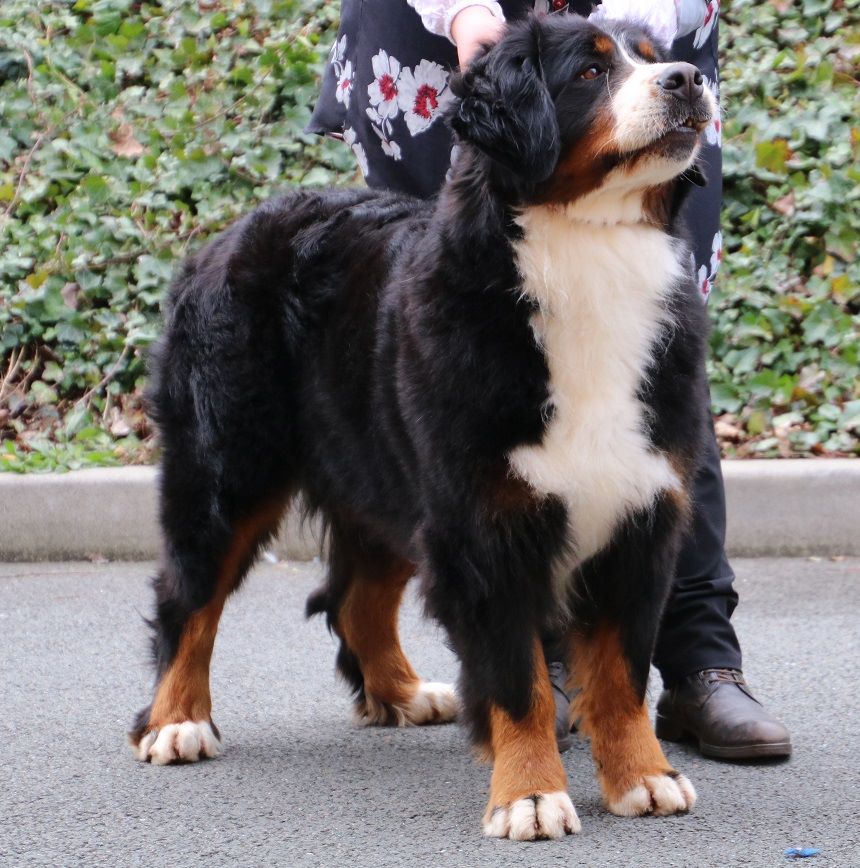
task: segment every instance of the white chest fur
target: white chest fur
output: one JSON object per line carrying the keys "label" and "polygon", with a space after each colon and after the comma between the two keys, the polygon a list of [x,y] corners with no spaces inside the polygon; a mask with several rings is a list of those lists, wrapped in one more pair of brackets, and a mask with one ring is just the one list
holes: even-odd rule
{"label": "white chest fur", "polygon": [[681,485],[666,457],[649,443],[646,410],[636,394],[648,372],[654,353],[672,325],[666,301],[682,269],[673,240],[658,229],[641,224],[604,225],[574,222],[558,210],[535,206],[518,218],[525,235],[515,248],[525,293],[540,303],[533,320],[536,338],[546,353],[554,413],[541,444],[514,449],[508,457],[513,471],[541,493],[561,496],[569,511],[574,561],[581,562],[604,547],[621,518],[629,512],[650,506],[660,491]]}

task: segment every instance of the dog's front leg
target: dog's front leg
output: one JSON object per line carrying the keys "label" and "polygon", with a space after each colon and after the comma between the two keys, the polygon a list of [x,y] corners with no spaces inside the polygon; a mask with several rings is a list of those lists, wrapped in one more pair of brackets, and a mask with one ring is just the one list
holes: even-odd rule
{"label": "dog's front leg", "polygon": [[573,643],[573,656],[576,684],[580,688],[575,707],[582,733],[589,736],[599,779],[609,811],[620,816],[665,815],[686,812],[694,806],[697,794],[689,780],[673,768],[666,758],[652,728],[643,692],[637,688],[630,674],[630,664],[624,651],[617,625],[606,621],[595,628],[576,636]]}
{"label": "dog's front leg", "polygon": [[461,700],[464,719],[469,723],[478,752],[493,763],[490,793],[483,825],[487,836],[526,840],[557,838],[580,831],[580,823],[567,792],[567,781],[555,738],[555,702],[539,633],[552,621],[558,605],[553,584],[553,560],[563,548],[567,516],[555,500],[538,500],[529,489],[512,484],[506,475],[489,503],[455,508],[444,502],[433,514],[457,518],[449,523],[425,527],[423,536],[426,558],[422,572],[429,611],[442,623],[461,662]]}
{"label": "dog's front leg", "polygon": [[676,495],[662,497],[651,512],[632,516],[617,534],[615,542],[582,572],[583,598],[589,600],[587,609],[572,637],[570,667],[572,684],[580,688],[573,708],[582,734],[589,737],[601,787],[610,812],[623,816],[666,815],[686,812],[696,804],[696,793],[688,778],[674,770],[664,754],[650,722],[646,701],[648,675],[661,612],[675,569],[677,549],[683,525],[684,502]]}
{"label": "dog's front leg", "polygon": [[580,823],[567,791],[567,780],[556,743],[555,730],[555,707],[548,672],[540,642],[535,640],[532,668],[534,674],[530,704],[525,716],[516,717],[496,703],[489,703],[489,749],[493,762],[489,801],[484,819],[484,834],[493,837],[507,837],[514,840],[531,840],[543,838],[557,838],[580,831]]}

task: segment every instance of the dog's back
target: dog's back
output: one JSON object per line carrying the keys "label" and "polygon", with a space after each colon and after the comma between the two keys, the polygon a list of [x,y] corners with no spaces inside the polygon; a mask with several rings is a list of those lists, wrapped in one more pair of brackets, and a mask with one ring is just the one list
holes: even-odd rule
{"label": "dog's back", "polygon": [[[399,223],[415,228],[409,220],[427,209],[425,204],[394,195],[363,190],[299,191],[276,199],[252,211],[186,261],[172,286],[167,300],[164,333],[151,354],[147,404],[160,429],[164,448],[163,479],[170,480],[177,474],[182,483],[162,487],[163,512],[217,518],[226,526],[250,507],[240,492],[253,491],[255,501],[264,501],[296,483],[302,465],[296,452],[299,423],[295,413],[303,376],[321,342],[334,339],[328,318],[334,311],[341,323],[344,305],[351,309],[355,334],[360,334],[368,317],[374,317],[379,293],[397,242],[392,226]],[[355,269],[361,270],[362,280],[355,280]],[[347,288],[354,298],[342,298]]]}

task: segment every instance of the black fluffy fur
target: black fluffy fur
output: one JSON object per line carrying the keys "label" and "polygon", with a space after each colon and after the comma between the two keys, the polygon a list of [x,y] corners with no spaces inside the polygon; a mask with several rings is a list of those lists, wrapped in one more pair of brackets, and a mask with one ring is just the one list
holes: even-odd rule
{"label": "black fluffy fur", "polygon": [[[534,636],[558,625],[559,607],[551,589],[551,566],[568,544],[566,507],[553,497],[509,503],[497,493],[510,483],[507,454],[518,445],[539,443],[547,426],[548,366],[529,324],[534,305],[522,296],[512,244],[519,236],[515,209],[546,197],[557,161],[588,135],[602,90],[572,84],[572,73],[588,63],[595,28],[581,19],[555,17],[510,27],[510,34],[451,86],[460,99],[451,119],[465,146],[453,180],[430,202],[365,189],[290,193],[242,218],[185,263],[169,294],[164,335],[153,352],[148,399],[162,435],[161,518],[165,539],[164,566],[156,579],[155,660],[160,675],[174,655],[183,624],[191,612],[207,603],[238,522],[266,504],[301,493],[310,510],[322,514],[330,529],[330,580],[308,603],[308,612],[335,618],[357,557],[368,563],[402,559],[417,565],[429,611],[443,624],[462,663],[462,694],[477,740],[485,740],[490,702],[519,717],[526,713],[532,696]],[[654,637],[684,525],[682,510],[664,497],[646,514],[629,516],[607,549],[583,566],[573,586],[571,628],[585,629],[607,618],[619,625],[636,686],[643,693]],[[704,313],[692,277],[675,293],[676,327],[668,344],[660,347],[641,397],[651,409],[653,442],[694,472],[703,424]],[[682,238],[678,212],[687,180],[666,185],[666,232]],[[355,656],[343,647],[337,665],[360,695],[363,678]],[[607,156],[607,171],[619,162]]]}

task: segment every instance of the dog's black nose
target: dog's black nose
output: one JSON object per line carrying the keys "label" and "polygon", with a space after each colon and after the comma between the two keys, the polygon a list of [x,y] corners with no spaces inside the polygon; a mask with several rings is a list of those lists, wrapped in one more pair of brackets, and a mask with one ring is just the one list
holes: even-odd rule
{"label": "dog's black nose", "polygon": [[683,62],[670,65],[657,81],[657,85],[674,96],[690,103],[701,97],[703,90],[703,77],[700,71],[692,64]]}

